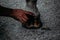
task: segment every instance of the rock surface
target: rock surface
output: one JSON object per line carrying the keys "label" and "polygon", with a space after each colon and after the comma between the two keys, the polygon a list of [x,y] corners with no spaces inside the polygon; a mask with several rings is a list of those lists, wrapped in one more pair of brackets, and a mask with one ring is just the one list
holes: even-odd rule
{"label": "rock surface", "polygon": [[[41,19],[43,24],[43,27],[49,27],[51,30],[41,30],[41,28],[40,29],[26,29],[22,27],[21,23],[18,21],[10,17],[3,17],[3,16],[0,16],[0,40],[60,40],[60,5],[59,4],[60,4],[60,0],[38,0],[37,4],[39,5],[37,6],[39,10],[41,15]],[[19,1],[18,2],[16,1],[16,4],[15,4],[15,1],[12,0],[12,1],[10,0],[8,4],[6,3],[7,2],[7,0],[6,1],[2,0],[0,1],[0,4],[2,2],[3,3],[3,6],[6,6],[9,7],[9,6],[7,6],[7,5],[11,4],[10,6],[12,9],[13,7],[17,8],[16,6],[14,6],[14,5],[19,5]],[[12,2],[12,3],[11,3]],[[5,4],[6,4],[6,5]],[[13,4],[13,5],[12,4]],[[12,6],[11,6],[12,5]],[[18,8],[19,8],[19,7]]]}

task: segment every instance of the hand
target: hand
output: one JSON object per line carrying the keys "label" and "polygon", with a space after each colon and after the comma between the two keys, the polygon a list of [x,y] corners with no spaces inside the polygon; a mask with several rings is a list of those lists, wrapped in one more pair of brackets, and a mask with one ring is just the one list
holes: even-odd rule
{"label": "hand", "polygon": [[27,22],[28,18],[29,19],[26,15],[26,14],[34,16],[34,14],[30,12],[20,9],[13,9],[12,12],[11,16],[12,15],[13,16],[23,23]]}

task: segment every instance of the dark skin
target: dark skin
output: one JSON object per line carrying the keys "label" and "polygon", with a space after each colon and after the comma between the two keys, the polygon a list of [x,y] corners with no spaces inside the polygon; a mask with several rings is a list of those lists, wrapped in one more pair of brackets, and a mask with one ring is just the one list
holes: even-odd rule
{"label": "dark skin", "polygon": [[28,18],[29,19],[26,15],[26,14],[34,16],[34,14],[28,11],[27,11],[20,9],[14,9],[13,8],[12,13],[11,15],[18,19],[19,21],[23,23],[27,22]]}
{"label": "dark skin", "polygon": [[23,23],[27,22],[28,18],[29,19],[26,15],[26,14],[34,16],[34,14],[28,11],[20,9],[11,9],[4,7],[0,6],[0,16],[7,16],[12,17],[19,20],[22,24]]}
{"label": "dark skin", "polygon": [[[19,9],[11,9],[0,6],[1,12],[3,13],[0,13],[4,16],[9,16],[19,20],[21,23],[26,23],[29,18],[26,16],[26,14],[34,16],[35,15],[31,12],[25,10]],[[30,6],[34,7],[35,5],[35,1],[32,1],[28,0],[28,2],[26,2],[28,7],[29,6]],[[31,5],[28,3],[33,3]],[[34,6],[32,6],[32,5],[33,5]],[[4,15],[4,13],[5,13],[5,14]]]}

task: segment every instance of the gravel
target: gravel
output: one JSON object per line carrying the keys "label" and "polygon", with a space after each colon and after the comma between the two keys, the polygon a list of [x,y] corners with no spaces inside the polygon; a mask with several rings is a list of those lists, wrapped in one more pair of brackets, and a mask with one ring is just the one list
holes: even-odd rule
{"label": "gravel", "polygon": [[[37,6],[39,10],[41,15],[41,21],[42,21],[43,25],[42,27],[49,27],[51,30],[42,30],[40,27],[39,29],[26,29],[26,28],[23,28],[20,22],[10,17],[4,17],[4,16],[0,16],[0,40],[60,40],[59,36],[60,37],[60,5],[59,5],[60,3],[59,2],[60,2],[60,0],[38,0],[37,4],[38,6]],[[7,0],[6,1],[2,0],[0,2],[2,6],[9,7],[9,8],[13,8],[13,7],[18,8],[16,6],[13,6],[17,4],[14,4],[16,2],[12,0],[12,1],[10,0],[9,3],[7,4],[7,3],[4,3],[7,2]],[[9,5],[12,2],[14,5],[12,6]],[[7,6],[8,4],[9,6]],[[17,0],[16,3],[17,3]],[[18,4],[18,5],[20,5]],[[18,2],[19,3],[19,2]],[[3,5],[2,4],[3,4]],[[6,4],[6,5],[5,5]],[[9,6],[10,6],[10,7]],[[19,8],[19,7],[18,7]]]}

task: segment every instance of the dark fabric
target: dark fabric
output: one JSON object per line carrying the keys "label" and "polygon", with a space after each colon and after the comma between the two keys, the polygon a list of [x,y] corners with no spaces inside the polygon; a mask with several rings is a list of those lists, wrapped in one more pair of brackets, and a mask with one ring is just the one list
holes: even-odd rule
{"label": "dark fabric", "polygon": [[11,12],[12,14],[12,9],[0,6],[0,16],[10,16]]}

